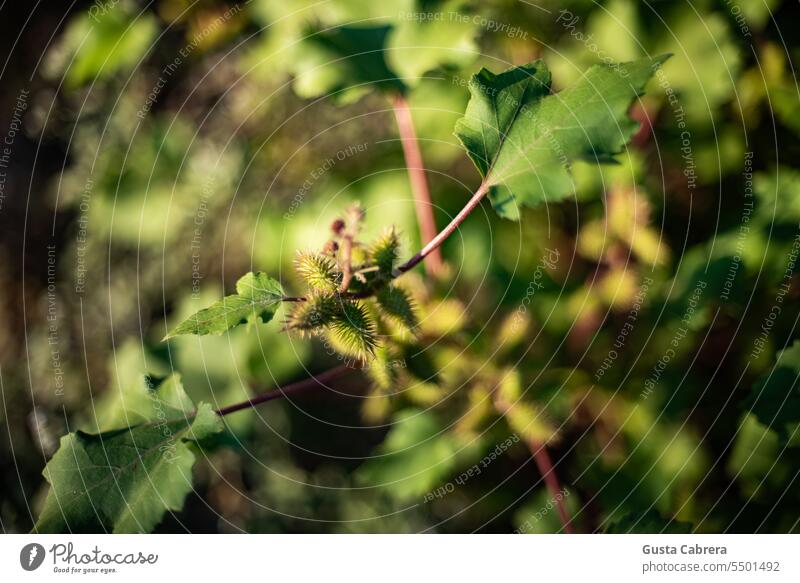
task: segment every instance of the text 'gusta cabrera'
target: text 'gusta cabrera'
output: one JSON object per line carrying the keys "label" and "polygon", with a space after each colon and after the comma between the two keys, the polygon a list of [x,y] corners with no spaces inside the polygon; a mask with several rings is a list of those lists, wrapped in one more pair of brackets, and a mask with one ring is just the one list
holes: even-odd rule
{"label": "text 'gusta cabrera'", "polygon": [[642,550],[643,554],[654,555],[675,555],[679,554],[686,555],[714,555],[727,554],[727,547],[723,546],[704,546],[697,544],[685,544],[678,546],[665,545],[661,546],[643,545]]}

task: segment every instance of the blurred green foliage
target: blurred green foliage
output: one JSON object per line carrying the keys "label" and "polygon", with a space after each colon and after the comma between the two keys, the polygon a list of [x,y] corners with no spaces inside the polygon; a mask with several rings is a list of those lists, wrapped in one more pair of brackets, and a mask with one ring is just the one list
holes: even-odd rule
{"label": "blurred green foliage", "polygon": [[[797,532],[800,517],[798,427],[798,240],[800,217],[800,101],[792,64],[798,56],[797,2],[742,2],[739,22],[726,2],[541,1],[535,6],[509,0],[484,2],[368,1],[219,3],[159,0],[143,11],[132,1],[72,13],[42,60],[26,123],[32,134],[62,149],[49,166],[41,222],[58,226],[53,289],[41,264],[32,266],[23,291],[7,267],[0,267],[4,306],[28,305],[26,320],[10,318],[0,337],[4,415],[2,524],[5,531],[29,530],[47,492],[41,470],[69,428],[95,428],[143,374],[180,373],[190,399],[222,407],[336,364],[321,342],[256,326],[235,328],[222,336],[160,339],[188,316],[234,290],[235,280],[248,271],[267,271],[289,290],[303,290],[291,264],[296,250],[319,249],[328,238],[328,224],[355,200],[367,209],[364,232],[372,238],[394,224],[408,256],[419,247],[413,204],[385,86],[405,92],[411,104],[441,227],[460,209],[480,180],[452,133],[469,97],[465,81],[483,65],[495,71],[542,57],[552,71],[555,90],[569,86],[592,64],[674,53],[632,112],[644,125],[615,167],[575,162],[576,199],[521,211],[521,223],[505,221],[480,208],[442,248],[451,269],[446,281],[426,285],[416,273],[403,277],[418,303],[426,350],[404,354],[398,393],[370,394],[363,376],[353,375],[311,398],[275,402],[226,419],[225,447],[201,453],[194,494],[157,528],[164,532],[556,532],[561,526],[524,440],[547,442],[578,531]],[[492,408],[497,386],[513,411],[506,426]],[[480,461],[513,434],[521,438],[483,468]],[[454,481],[475,463],[482,471],[459,484]]]}

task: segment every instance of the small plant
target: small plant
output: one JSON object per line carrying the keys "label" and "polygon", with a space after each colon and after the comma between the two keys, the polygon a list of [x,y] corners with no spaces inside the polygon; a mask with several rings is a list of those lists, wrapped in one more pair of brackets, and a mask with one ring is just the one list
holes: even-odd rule
{"label": "small plant", "polygon": [[[399,399],[432,408],[449,423],[456,438],[466,440],[488,425],[502,423],[526,443],[555,501],[565,532],[573,529],[546,445],[560,439],[576,408],[594,406],[580,387],[550,403],[546,417],[541,402],[555,397],[539,390],[534,394],[517,368],[520,344],[531,324],[526,316],[511,312],[489,336],[495,340],[489,347],[474,341],[485,329],[480,307],[469,309],[445,286],[447,268],[439,261],[439,249],[486,197],[502,217],[519,220],[521,209],[562,200],[576,192],[570,169],[574,161],[606,162],[622,151],[639,126],[627,113],[665,56],[620,64],[592,66],[575,86],[552,94],[550,73],[543,62],[537,61],[498,73],[483,69],[469,81],[470,101],[454,131],[481,177],[471,198],[442,231],[423,233],[424,247],[403,262],[399,235],[391,223],[371,241],[362,237],[364,210],[355,204],[332,223],[329,241],[320,249],[298,249],[293,266],[305,287],[298,295],[287,295],[280,282],[261,272],[246,273],[236,284],[236,291],[190,317],[165,336],[165,341],[180,335],[221,334],[238,325],[269,323],[285,304],[283,331],[321,340],[347,363],[309,380],[215,411],[206,403],[192,403],[176,374],[166,379],[145,379],[127,398],[139,415],[130,422],[100,428],[99,434],[71,433],[62,439],[60,448],[44,470],[51,489],[35,529],[39,532],[94,531],[134,532],[152,530],[167,510],[178,511],[191,487],[191,470],[198,448],[217,447],[213,436],[222,430],[225,416],[295,391],[306,390],[336,377],[348,368],[361,368],[371,383],[363,411],[367,420],[385,419]],[[394,97],[410,175],[416,191],[417,214],[428,232],[435,223],[427,197],[427,188],[401,81],[359,76],[361,86],[372,84]],[[352,46],[348,35],[365,33],[344,28],[326,32],[317,39],[328,52]],[[434,274],[408,273],[428,259],[434,262]],[[360,71],[383,74],[385,69],[371,62]],[[432,362],[425,360],[426,347],[437,345]],[[544,371],[547,376],[560,376],[561,371]],[[366,59],[384,59],[370,53]]]}
{"label": "small plant", "polygon": [[308,286],[307,294],[300,298],[291,298],[295,305],[289,312],[284,329],[308,336],[320,336],[339,353],[360,362],[366,362],[386,352],[395,335],[412,336],[417,323],[411,299],[406,292],[392,284],[399,257],[399,238],[392,226],[368,245],[358,239],[364,212],[359,205],[348,208],[345,219],[336,219],[331,226],[332,237],[319,252],[298,251],[295,262],[297,273]]}

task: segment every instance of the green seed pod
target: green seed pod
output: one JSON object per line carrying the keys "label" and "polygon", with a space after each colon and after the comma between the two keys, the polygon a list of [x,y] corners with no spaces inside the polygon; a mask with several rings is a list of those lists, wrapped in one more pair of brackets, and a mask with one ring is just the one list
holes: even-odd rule
{"label": "green seed pod", "polygon": [[353,266],[362,266],[368,262],[369,258],[367,250],[362,246],[356,242],[353,247],[351,251],[351,262]]}
{"label": "green seed pod", "polygon": [[443,388],[435,383],[420,381],[415,379],[407,381],[408,388],[404,391],[404,396],[413,403],[426,407],[434,406],[442,401],[446,393]]}
{"label": "green seed pod", "polygon": [[423,304],[423,316],[420,326],[420,333],[435,337],[443,337],[455,334],[463,330],[468,323],[468,318],[465,305],[454,297],[441,300],[435,299]]}
{"label": "green seed pod", "polygon": [[326,332],[326,336],[333,348],[342,354],[363,360],[373,357],[377,344],[375,324],[368,314],[364,306],[355,302],[346,301],[339,304],[339,311]]}
{"label": "green seed pod", "polygon": [[299,252],[295,259],[295,264],[296,270],[299,275],[309,286],[312,290],[327,293],[333,293],[337,291],[339,287],[341,279],[341,275],[337,270],[334,262],[332,258],[321,254],[306,252]]}
{"label": "green seed pod", "polygon": [[375,351],[375,358],[364,365],[363,370],[370,379],[375,387],[381,390],[386,391],[390,390],[395,384],[397,379],[397,373],[395,367],[397,363],[396,356],[388,346],[384,345],[379,345]]}
{"label": "green seed pod", "polygon": [[408,293],[399,287],[388,285],[380,289],[376,294],[376,298],[382,315],[393,324],[399,326],[403,332],[413,332],[418,323],[417,318],[412,301]]}
{"label": "green seed pod", "polygon": [[503,320],[497,332],[497,346],[499,350],[506,351],[514,349],[524,341],[532,326],[532,320],[527,310],[520,311],[519,309],[507,315]]}
{"label": "green seed pod", "polygon": [[379,272],[383,275],[390,276],[394,268],[399,256],[399,240],[393,226],[387,230],[373,242],[370,248],[370,255],[372,262],[379,268]]}
{"label": "green seed pod", "polygon": [[558,427],[548,419],[540,408],[530,403],[517,402],[506,409],[503,414],[510,428],[523,439],[531,440],[545,444],[557,442],[560,436]]}
{"label": "green seed pod", "polygon": [[296,330],[303,335],[309,335],[319,332],[321,328],[330,325],[339,314],[341,301],[338,297],[319,293],[310,293],[305,302],[297,302],[286,321],[286,329]]}
{"label": "green seed pod", "polygon": [[392,410],[392,397],[384,394],[381,391],[373,390],[367,396],[362,407],[362,416],[367,422],[374,423],[381,423],[387,419]]}
{"label": "green seed pod", "polygon": [[498,389],[498,393],[502,401],[511,403],[516,402],[522,397],[523,393],[522,381],[519,372],[515,369],[512,368],[505,371],[505,373],[500,381]]}
{"label": "green seed pod", "polygon": [[492,420],[494,413],[494,408],[490,393],[485,386],[479,384],[470,389],[467,396],[467,405],[463,413],[459,418],[455,426],[456,432],[465,436],[475,436],[484,430],[487,423]]}
{"label": "green seed pod", "polygon": [[559,429],[551,420],[542,407],[535,402],[525,401],[522,378],[516,369],[508,369],[500,382],[495,398],[495,407],[504,417],[511,429],[521,437],[543,443],[549,443],[555,441],[559,438]]}

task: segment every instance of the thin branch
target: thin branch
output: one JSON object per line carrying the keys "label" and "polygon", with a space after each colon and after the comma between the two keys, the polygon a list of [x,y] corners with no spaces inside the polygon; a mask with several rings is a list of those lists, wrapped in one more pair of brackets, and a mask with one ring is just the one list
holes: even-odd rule
{"label": "thin branch", "polygon": [[478,205],[489,189],[487,184],[483,182],[473,196],[451,222],[414,256],[405,263],[397,268],[398,274],[407,272],[437,250],[441,245],[458,227],[466,218]]}
{"label": "thin branch", "polygon": [[327,383],[351,371],[357,370],[348,365],[340,365],[317,375],[253,397],[245,401],[218,409],[216,413],[221,416],[227,415],[242,410],[252,408],[260,404],[273,400],[297,395],[322,386]]}
{"label": "thin branch", "polygon": [[[398,94],[393,101],[393,108],[401,141],[415,205],[416,213],[420,228],[421,239],[424,245],[429,243],[438,235],[434,217],[432,200],[428,186],[424,164],[408,102],[404,96]],[[438,245],[429,252],[426,267],[431,275],[436,276],[442,273],[443,263]]]}
{"label": "thin branch", "polygon": [[558,478],[546,447],[544,444],[529,438],[526,442],[533,457],[537,467],[544,480],[547,489],[556,507],[557,511],[565,532],[574,535],[575,531],[564,502],[564,498]]}
{"label": "thin branch", "polygon": [[[442,244],[460,225],[466,218],[478,205],[488,191],[490,186],[483,182],[467,203],[446,227],[440,232],[421,250],[406,262],[396,268],[391,277],[395,278],[412,269],[427,257],[436,252]],[[378,288],[354,293],[350,292],[341,294],[341,296],[353,299],[363,299],[372,296]],[[281,301],[290,302],[299,302],[306,301],[306,297],[284,297]]]}
{"label": "thin branch", "polygon": [[353,276],[351,258],[352,258],[353,236],[347,231],[342,238],[342,243],[341,247],[342,259],[340,267],[342,274],[342,279],[340,288],[341,292],[346,292],[349,286]]}

